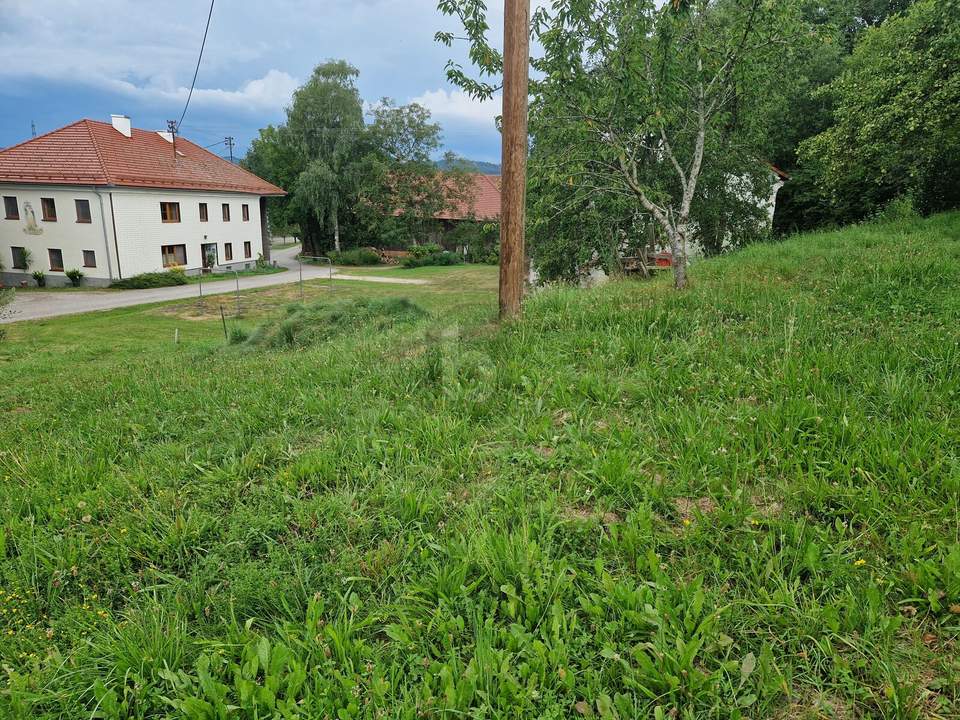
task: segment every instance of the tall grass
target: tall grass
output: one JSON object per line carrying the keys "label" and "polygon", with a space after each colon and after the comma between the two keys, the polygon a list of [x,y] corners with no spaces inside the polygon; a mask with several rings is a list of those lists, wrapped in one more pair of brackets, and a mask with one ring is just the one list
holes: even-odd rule
{"label": "tall grass", "polygon": [[[172,318],[142,309],[14,326],[0,353],[0,477],[2,485],[0,716],[16,718],[703,717],[957,717],[960,700],[960,292],[960,214],[801,236],[699,264],[691,291],[677,294],[665,283],[619,283],[588,291],[555,287],[530,297],[523,322],[493,327],[494,295],[465,295],[480,275],[457,275],[457,288],[402,287],[403,295],[432,310],[385,323],[369,303],[317,306],[266,319],[257,352],[224,345],[218,323],[196,322],[171,343]],[[299,317],[294,343],[268,341],[291,317]]]}

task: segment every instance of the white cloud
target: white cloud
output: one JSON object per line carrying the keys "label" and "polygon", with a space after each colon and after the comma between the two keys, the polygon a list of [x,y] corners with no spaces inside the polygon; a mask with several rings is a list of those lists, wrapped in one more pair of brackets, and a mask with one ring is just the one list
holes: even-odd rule
{"label": "white cloud", "polygon": [[499,95],[487,101],[479,101],[472,98],[466,93],[460,90],[449,91],[441,88],[433,91],[428,91],[417,97],[413,98],[411,102],[417,103],[428,109],[435,118],[440,121],[451,121],[464,122],[477,125],[486,124],[492,128],[495,118],[501,113],[502,99]]}
{"label": "white cloud", "polygon": [[[176,0],[180,11],[156,12],[133,0],[96,0],[96,10],[88,0],[0,0],[0,5],[10,2],[7,26],[0,29],[0,75],[23,81],[30,78],[70,83],[123,94],[137,101],[185,101],[190,88],[182,84],[192,79],[204,18],[192,0]],[[233,18],[222,10],[209,38],[193,100],[199,105],[255,110],[280,109],[288,104],[298,83],[291,75],[261,62],[259,67],[250,66],[263,51],[255,35],[237,40],[223,24]]]}
{"label": "white cloud", "polygon": [[[432,111],[452,149],[475,158],[498,153],[499,137],[492,120],[500,111],[500,99],[480,104],[446,84],[444,67],[449,59],[470,68],[466,42],[447,49],[434,41],[434,33],[441,29],[462,34],[460,23],[437,12],[437,0],[217,0],[195,91],[186,123],[209,130],[210,141],[221,135],[250,136],[267,123],[281,122],[298,80],[309,77],[314,65],[329,58],[343,58],[360,68],[359,90],[367,101],[387,96],[402,102],[413,96]],[[0,145],[16,142],[35,118],[43,129],[65,124],[83,113],[100,118],[111,112],[126,112],[146,127],[180,115],[192,79],[210,0],[167,0],[162,4],[133,0],[0,0]],[[489,0],[492,41],[496,44],[502,36],[502,0]]]}
{"label": "white cloud", "polygon": [[[282,108],[289,104],[293,93],[299,84],[297,80],[285,72],[271,69],[261,78],[249,81],[237,90],[231,90],[215,88],[195,88],[191,102],[198,106],[217,107],[252,110],[269,110]],[[157,85],[139,86],[130,82],[102,78],[105,87],[136,99],[151,101],[174,101],[180,103],[186,102],[190,89],[184,86],[174,87],[164,87]]]}

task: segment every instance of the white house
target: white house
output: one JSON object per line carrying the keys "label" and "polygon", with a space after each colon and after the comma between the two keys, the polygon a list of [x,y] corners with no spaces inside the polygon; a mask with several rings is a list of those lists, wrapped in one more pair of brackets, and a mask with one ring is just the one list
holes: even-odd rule
{"label": "white house", "polygon": [[0,194],[4,203],[0,217],[0,262],[5,285],[27,281],[33,271],[43,271],[50,285],[66,284],[65,272],[75,268],[82,271],[85,284],[106,285],[114,280],[177,266],[196,273],[202,268],[243,268],[252,266],[260,254],[269,259],[270,246],[266,222],[265,197],[285,194],[283,190],[190,142],[167,133],[133,129],[128,117],[113,115],[111,124],[86,119],[0,151]]}

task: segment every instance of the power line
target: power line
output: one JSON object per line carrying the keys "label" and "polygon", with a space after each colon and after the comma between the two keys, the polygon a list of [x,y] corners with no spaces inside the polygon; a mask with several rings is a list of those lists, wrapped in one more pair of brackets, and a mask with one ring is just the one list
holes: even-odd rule
{"label": "power line", "polygon": [[209,29],[215,0],[211,0],[210,7],[203,37],[194,76],[185,106],[179,122],[177,124],[178,129],[185,116],[190,103],[196,82]]}
{"label": "power line", "polygon": [[220,145],[224,144],[227,140],[223,140],[219,141],[203,147],[203,149],[207,149]]}

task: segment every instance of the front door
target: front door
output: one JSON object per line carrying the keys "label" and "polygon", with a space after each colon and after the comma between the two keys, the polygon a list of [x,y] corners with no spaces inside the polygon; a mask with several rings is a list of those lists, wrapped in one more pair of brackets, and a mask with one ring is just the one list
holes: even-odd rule
{"label": "front door", "polygon": [[202,262],[203,262],[203,270],[209,270],[218,264],[218,258],[217,243],[205,243],[201,245]]}

